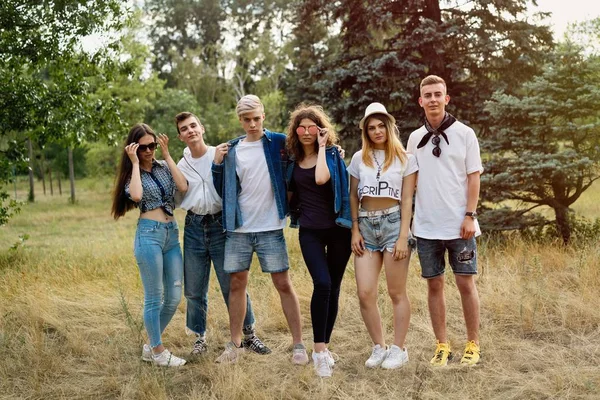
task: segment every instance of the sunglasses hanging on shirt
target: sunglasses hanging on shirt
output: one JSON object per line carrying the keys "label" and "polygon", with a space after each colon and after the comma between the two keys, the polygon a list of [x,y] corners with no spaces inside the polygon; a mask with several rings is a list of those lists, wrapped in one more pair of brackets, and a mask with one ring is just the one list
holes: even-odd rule
{"label": "sunglasses hanging on shirt", "polygon": [[431,140],[433,145],[435,146],[432,150],[432,154],[436,157],[440,157],[441,153],[440,143],[441,141],[440,137],[437,135],[435,135]]}

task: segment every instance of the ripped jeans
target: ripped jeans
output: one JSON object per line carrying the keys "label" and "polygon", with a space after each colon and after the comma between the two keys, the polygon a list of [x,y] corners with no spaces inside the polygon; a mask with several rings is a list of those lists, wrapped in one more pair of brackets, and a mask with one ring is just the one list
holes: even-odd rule
{"label": "ripped jeans", "polygon": [[432,278],[445,274],[445,252],[448,251],[448,260],[454,274],[463,275],[473,275],[477,274],[477,248],[475,238],[468,239],[438,240],[428,239],[417,237],[417,247],[423,278]]}
{"label": "ripped jeans", "polygon": [[181,299],[183,274],[183,262],[179,239],[179,231],[176,221],[166,223],[145,219],[139,219],[134,245],[134,254],[137,261],[144,290],[144,309],[143,316],[151,347],[156,347],[162,344],[161,335],[175,313]]}

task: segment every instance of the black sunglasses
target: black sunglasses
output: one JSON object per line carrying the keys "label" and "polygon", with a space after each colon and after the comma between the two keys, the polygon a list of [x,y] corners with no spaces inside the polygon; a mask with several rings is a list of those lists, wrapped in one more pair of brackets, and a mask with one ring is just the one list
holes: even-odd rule
{"label": "black sunglasses", "polygon": [[150,151],[154,151],[158,147],[158,143],[154,142],[146,145],[142,144],[141,143],[138,147],[137,151],[140,152],[145,152],[148,148]]}
{"label": "black sunglasses", "polygon": [[441,140],[439,136],[437,135],[435,135],[431,140],[433,145],[435,146],[432,150],[432,154],[437,157],[440,157],[441,153],[441,148],[439,147]]}

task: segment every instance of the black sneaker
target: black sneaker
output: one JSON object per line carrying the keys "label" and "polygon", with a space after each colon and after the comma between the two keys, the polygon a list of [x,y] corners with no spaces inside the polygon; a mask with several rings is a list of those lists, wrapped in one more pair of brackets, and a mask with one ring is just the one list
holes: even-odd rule
{"label": "black sneaker", "polygon": [[258,354],[265,355],[271,353],[271,349],[269,349],[255,334],[249,338],[242,340],[242,346],[247,349],[251,350]]}
{"label": "black sneaker", "polygon": [[192,349],[191,354],[193,356],[198,356],[204,354],[208,351],[207,341],[203,338],[198,338],[195,342]]}

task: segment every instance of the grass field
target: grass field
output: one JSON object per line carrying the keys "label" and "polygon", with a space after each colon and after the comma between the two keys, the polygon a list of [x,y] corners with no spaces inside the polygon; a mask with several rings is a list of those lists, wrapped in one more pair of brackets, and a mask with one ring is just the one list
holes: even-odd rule
{"label": "grass field", "polygon": [[[363,366],[372,346],[359,312],[351,263],[343,284],[338,321],[330,347],[341,357],[331,379],[316,379],[311,366],[293,367],[289,361],[291,339],[271,279],[252,267],[249,290],[254,305],[259,335],[274,351],[270,356],[248,355],[234,366],[213,363],[228,338],[228,318],[215,278],[211,282],[208,326],[209,355],[180,369],[161,369],[144,363],[139,358],[144,337],[142,322],[143,291],[132,251],[136,217],[134,211],[116,223],[110,216],[110,182],[78,181],[78,203],[69,206],[66,196],[42,196],[38,187],[37,202],[23,207],[22,212],[0,230],[0,399],[289,399],[367,399],[390,398],[436,399],[600,399],[600,244],[579,248],[564,248],[558,245],[527,244],[515,238],[498,245],[480,237],[478,286],[482,304],[481,339],[483,363],[477,368],[461,368],[456,361],[445,369],[431,369],[428,364],[435,346],[427,309],[425,282],[420,277],[417,257],[411,260],[408,288],[412,306],[412,317],[407,342],[411,362],[397,371],[368,370]],[[292,279],[300,299],[305,343],[311,345],[309,307],[312,285],[299,250],[296,231],[286,230]],[[461,353],[466,338],[458,293],[450,275],[447,283],[448,331],[454,350]],[[177,355],[186,356],[194,339],[184,333],[185,299],[163,337],[166,345]],[[597,217],[598,184],[576,210],[591,218]],[[391,302],[386,298],[382,277],[380,304],[389,342],[391,339]],[[22,233],[30,237],[15,250],[10,250]],[[183,213],[177,212],[178,221],[183,224]],[[18,191],[19,198],[25,199],[24,191]]]}

